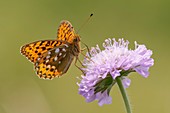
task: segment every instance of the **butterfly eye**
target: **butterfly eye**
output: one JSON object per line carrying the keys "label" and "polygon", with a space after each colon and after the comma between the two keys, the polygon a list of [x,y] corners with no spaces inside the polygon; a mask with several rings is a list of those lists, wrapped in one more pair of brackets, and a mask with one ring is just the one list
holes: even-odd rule
{"label": "butterfly eye", "polygon": [[78,36],[76,36],[73,41],[74,42],[79,42],[80,41],[80,37]]}

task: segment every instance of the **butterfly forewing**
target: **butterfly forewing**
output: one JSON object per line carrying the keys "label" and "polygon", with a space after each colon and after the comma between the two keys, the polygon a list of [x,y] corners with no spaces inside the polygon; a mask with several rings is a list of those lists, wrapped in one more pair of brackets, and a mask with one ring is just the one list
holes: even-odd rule
{"label": "butterfly forewing", "polygon": [[68,43],[72,43],[75,36],[75,32],[73,27],[69,21],[63,20],[65,21],[62,21],[58,29],[57,36],[57,40],[67,41]]}
{"label": "butterfly forewing", "polygon": [[70,53],[70,46],[66,44],[62,45],[57,47],[55,47],[44,54],[43,54],[41,58],[38,58],[37,62],[35,63],[35,67],[37,74],[40,78],[47,79],[52,79],[57,76],[61,76],[62,74],[66,73],[72,61],[73,61],[74,55]]}
{"label": "butterfly forewing", "polygon": [[54,40],[41,40],[43,41],[39,41],[33,42],[29,44],[27,44],[21,47],[21,50],[20,50],[23,55],[27,57],[30,61],[34,63],[36,62],[38,57],[39,57],[46,52],[55,47],[60,45],[61,43],[61,42]]}

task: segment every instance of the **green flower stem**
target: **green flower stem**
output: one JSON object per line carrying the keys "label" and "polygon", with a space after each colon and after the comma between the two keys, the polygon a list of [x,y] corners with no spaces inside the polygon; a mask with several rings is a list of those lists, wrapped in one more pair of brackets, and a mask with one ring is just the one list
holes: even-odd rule
{"label": "green flower stem", "polygon": [[116,80],[118,85],[123,98],[125,105],[127,113],[132,113],[129,99],[128,98],[127,93],[122,83],[121,78],[122,77],[116,77]]}

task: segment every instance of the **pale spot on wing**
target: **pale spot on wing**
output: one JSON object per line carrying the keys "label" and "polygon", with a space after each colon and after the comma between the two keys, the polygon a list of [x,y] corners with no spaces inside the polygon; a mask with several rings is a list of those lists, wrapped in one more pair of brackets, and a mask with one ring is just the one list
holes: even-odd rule
{"label": "pale spot on wing", "polygon": [[50,68],[52,66],[48,65],[47,68]]}
{"label": "pale spot on wing", "polygon": [[42,72],[37,73],[40,74],[42,74]]}
{"label": "pale spot on wing", "polygon": [[66,49],[64,48],[63,47],[62,51],[66,52]]}
{"label": "pale spot on wing", "polygon": [[37,58],[37,61],[41,60],[39,59],[41,58]]}
{"label": "pale spot on wing", "polygon": [[49,60],[50,59],[46,60],[46,63],[50,62],[49,61]]}
{"label": "pale spot on wing", "polygon": [[63,59],[66,55],[65,53],[63,56]]}
{"label": "pale spot on wing", "polygon": [[57,67],[53,66],[51,67],[54,69]]}
{"label": "pale spot on wing", "polygon": [[49,59],[50,58],[49,54],[47,57],[46,55],[46,59]]}
{"label": "pale spot on wing", "polygon": [[58,47],[55,51],[55,53],[58,53],[59,52],[59,48]]}
{"label": "pale spot on wing", "polygon": [[51,53],[49,50],[48,54],[50,55]]}
{"label": "pale spot on wing", "polygon": [[58,58],[57,55],[54,59],[54,61],[57,61]]}
{"label": "pale spot on wing", "polygon": [[38,66],[38,63],[35,63],[35,66]]}
{"label": "pale spot on wing", "polygon": [[68,48],[69,46],[66,44],[63,45]]}
{"label": "pale spot on wing", "polygon": [[59,53],[59,56],[63,55],[61,54],[63,53]]}

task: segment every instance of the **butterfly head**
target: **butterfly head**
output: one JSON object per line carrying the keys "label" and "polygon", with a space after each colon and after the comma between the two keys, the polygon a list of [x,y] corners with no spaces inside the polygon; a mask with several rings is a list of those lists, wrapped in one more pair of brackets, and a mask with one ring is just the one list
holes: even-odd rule
{"label": "butterfly head", "polygon": [[80,36],[76,34],[73,40],[73,43],[79,43],[80,41]]}
{"label": "butterfly head", "polygon": [[80,42],[79,44],[80,40],[80,36],[76,34],[74,37],[73,42],[71,45],[72,45],[72,49],[70,50],[72,50],[72,54],[75,56],[79,56],[78,55],[80,52]]}

